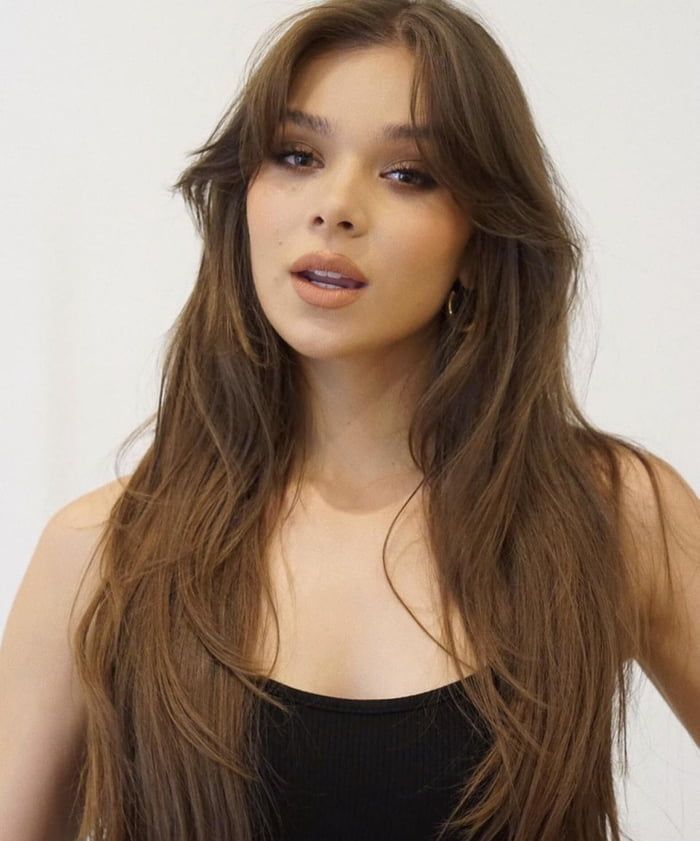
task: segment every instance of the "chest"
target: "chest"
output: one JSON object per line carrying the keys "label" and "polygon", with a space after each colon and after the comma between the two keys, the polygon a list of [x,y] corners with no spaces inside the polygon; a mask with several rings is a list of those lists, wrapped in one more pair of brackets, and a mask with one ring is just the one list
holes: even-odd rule
{"label": "chest", "polygon": [[[370,514],[348,514],[317,504],[295,512],[274,534],[266,561],[279,625],[279,651],[275,666],[275,622],[266,600],[263,604],[262,636],[259,645],[263,666],[275,680],[307,691],[347,698],[384,698],[413,694],[458,680],[459,674],[441,647],[425,633],[400,602],[389,581],[419,621],[438,640],[443,638],[435,564],[426,540],[424,520],[417,507],[404,511],[388,534],[398,508]],[[463,657],[470,661],[471,650],[454,612],[451,618]],[[381,559],[385,540],[386,575]]]}

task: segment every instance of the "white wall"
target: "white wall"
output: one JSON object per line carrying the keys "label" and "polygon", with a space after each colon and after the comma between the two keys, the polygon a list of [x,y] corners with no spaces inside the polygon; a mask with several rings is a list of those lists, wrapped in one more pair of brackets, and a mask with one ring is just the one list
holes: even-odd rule
{"label": "white wall", "polygon": [[[112,479],[116,445],[155,407],[159,354],[165,333],[193,285],[200,246],[182,202],[166,191],[186,162],[185,153],[204,141],[230,98],[249,52],[269,24],[305,4],[296,2],[126,1],[119,3],[14,1],[0,11],[1,131],[0,281],[2,285],[2,411],[0,416],[3,561],[0,571],[0,628],[4,622],[39,533],[49,516],[72,498]],[[693,144],[700,134],[697,88],[700,20],[698,0],[589,2],[502,0],[477,6],[498,35],[522,76],[543,136],[575,200],[577,213],[589,238],[589,296],[577,346],[578,392],[590,416],[602,427],[632,437],[673,464],[697,491],[700,486],[697,427],[698,307],[698,154]],[[625,827],[635,841],[700,839],[699,755],[691,739],[646,678],[630,733],[631,777],[620,795]]]}

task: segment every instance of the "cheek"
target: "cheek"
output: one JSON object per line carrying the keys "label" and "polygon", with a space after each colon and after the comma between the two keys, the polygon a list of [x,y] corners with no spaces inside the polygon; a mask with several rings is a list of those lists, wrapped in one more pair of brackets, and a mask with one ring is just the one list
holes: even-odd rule
{"label": "cheek", "polygon": [[262,182],[258,180],[251,185],[248,191],[246,205],[246,217],[251,239],[251,243],[267,233],[271,223],[269,194]]}
{"label": "cheek", "polygon": [[459,272],[459,261],[463,244],[463,233],[448,219],[436,213],[428,215],[424,214],[402,227],[392,238],[391,254],[387,253],[387,260],[394,263],[402,276],[412,278],[411,287],[419,292],[421,298],[441,300],[451,287]]}
{"label": "cheek", "polygon": [[274,193],[261,179],[249,187],[246,202],[246,219],[248,231],[251,264],[255,286],[259,288],[259,279],[271,276],[278,258],[278,253],[284,241],[283,226],[280,221],[280,211]]}

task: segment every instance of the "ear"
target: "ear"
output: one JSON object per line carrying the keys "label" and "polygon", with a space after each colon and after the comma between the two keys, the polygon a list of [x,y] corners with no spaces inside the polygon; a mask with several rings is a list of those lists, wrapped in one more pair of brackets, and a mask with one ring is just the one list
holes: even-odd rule
{"label": "ear", "polygon": [[463,250],[459,273],[456,279],[461,283],[465,290],[474,290],[473,271],[470,265],[474,262],[471,258],[471,232]]}
{"label": "ear", "polygon": [[466,290],[474,291],[474,283],[472,278],[468,272],[464,268],[459,274],[456,279],[462,286]]}

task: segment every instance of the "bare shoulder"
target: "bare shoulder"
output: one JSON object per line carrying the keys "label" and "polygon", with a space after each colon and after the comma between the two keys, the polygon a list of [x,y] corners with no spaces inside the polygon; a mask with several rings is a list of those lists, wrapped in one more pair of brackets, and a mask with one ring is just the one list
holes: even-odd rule
{"label": "bare shoulder", "polygon": [[[49,519],[40,537],[44,557],[51,560],[57,585],[64,584],[64,596],[71,599],[76,595],[79,585],[84,582],[78,602],[78,607],[85,605],[92,594],[97,581],[98,565],[91,563],[111,510],[121,494],[128,480],[129,476],[116,479],[95,488],[75,498],[56,511]],[[81,610],[77,609],[76,618],[80,616]]]}
{"label": "bare shoulder", "polygon": [[73,499],[55,512],[50,521],[63,528],[74,529],[80,534],[102,526],[106,520],[110,510],[121,494],[130,476],[124,476],[99,486]]}
{"label": "bare shoulder", "polygon": [[651,475],[639,458],[627,451],[622,451],[619,458],[622,485],[621,510],[623,517],[623,547],[628,558],[637,569],[642,587],[644,613],[653,625],[671,620],[676,606],[673,597],[678,589],[690,583],[687,576],[691,573],[696,574],[700,565],[700,502],[694,490],[678,470],[658,455],[647,454],[652,469]]}
{"label": "bare shoulder", "polygon": [[658,456],[650,454],[651,474],[637,457],[628,453],[620,458],[622,487],[621,510],[623,517],[623,550],[632,569],[638,573],[643,614],[647,622],[649,636],[646,650],[638,652],[637,661],[696,742],[700,745],[700,501],[692,487],[676,468]]}

